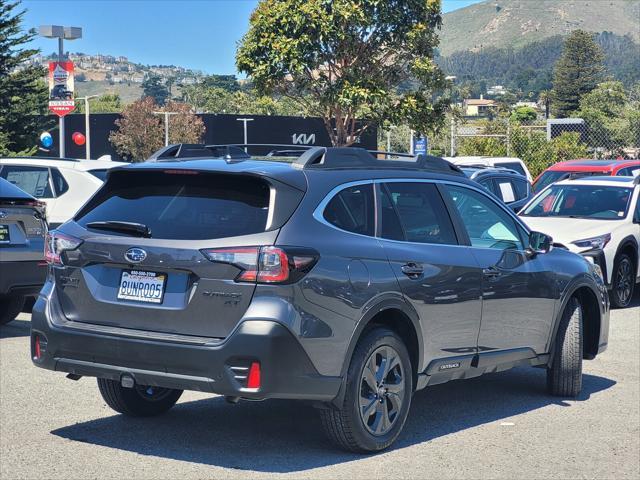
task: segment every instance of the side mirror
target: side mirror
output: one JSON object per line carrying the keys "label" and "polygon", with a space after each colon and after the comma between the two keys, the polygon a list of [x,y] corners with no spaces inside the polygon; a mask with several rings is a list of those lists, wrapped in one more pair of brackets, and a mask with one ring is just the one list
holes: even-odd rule
{"label": "side mirror", "polygon": [[543,233],[539,232],[532,231],[529,236],[529,245],[527,250],[531,254],[543,254],[547,253],[552,250],[553,241],[552,237]]}

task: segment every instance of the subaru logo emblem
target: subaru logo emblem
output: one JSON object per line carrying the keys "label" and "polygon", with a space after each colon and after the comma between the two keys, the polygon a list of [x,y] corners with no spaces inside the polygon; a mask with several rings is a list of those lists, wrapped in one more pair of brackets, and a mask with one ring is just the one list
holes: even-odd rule
{"label": "subaru logo emblem", "polygon": [[0,211],[0,219],[7,217],[9,215],[4,211]]}
{"label": "subaru logo emblem", "polygon": [[143,261],[147,256],[146,251],[140,248],[135,248],[135,247],[127,250],[124,255],[126,260],[132,263],[139,263]]}

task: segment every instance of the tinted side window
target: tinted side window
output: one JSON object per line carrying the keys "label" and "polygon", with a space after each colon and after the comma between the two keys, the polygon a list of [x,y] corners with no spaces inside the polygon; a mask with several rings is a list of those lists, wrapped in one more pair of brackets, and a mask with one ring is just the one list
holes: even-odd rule
{"label": "tinted side window", "polygon": [[389,183],[384,186],[385,194],[389,198],[382,201],[383,209],[383,218],[382,237],[399,240],[398,225],[385,226],[385,218],[388,222],[392,217],[390,211],[385,215],[385,204],[391,204],[393,210],[397,215],[395,222],[399,221],[399,225],[405,241],[420,243],[443,244],[457,244],[454,229],[443,202],[435,186],[427,183]]}
{"label": "tinted side window", "polygon": [[516,194],[513,186],[509,178],[496,178],[495,181],[497,189],[497,193],[498,197],[502,199],[506,204],[516,201]]}
{"label": "tinted side window", "polygon": [[636,222],[637,221],[640,222],[640,195],[639,195],[636,200],[636,205],[634,218]]}
{"label": "tinted side window", "polygon": [[617,172],[616,176],[629,176],[634,177],[639,175],[640,173],[640,166],[635,166],[637,167],[629,167],[622,169]]}
{"label": "tinted side window", "polygon": [[490,179],[479,180],[480,185],[482,186],[489,191],[495,194],[496,194],[495,187],[494,189],[493,181]]}
{"label": "tinted side window", "polygon": [[53,194],[51,190],[49,179],[49,168],[43,167],[6,165],[0,173],[0,176],[36,198],[53,198]]}
{"label": "tinted side window", "polygon": [[375,220],[375,209],[373,197],[373,186],[370,184],[354,186],[344,189],[332,198],[325,209],[324,214],[324,218],[333,225],[343,230],[364,235],[375,236],[375,230],[374,224]]}
{"label": "tinted side window", "polygon": [[63,176],[56,167],[51,169],[52,181],[57,196],[61,195],[68,191],[69,187],[68,184]]}
{"label": "tinted side window", "polygon": [[459,212],[463,223],[466,228],[473,247],[501,249],[524,249],[514,219],[488,197],[473,190],[464,187],[445,185],[446,190]]}
{"label": "tinted side window", "polygon": [[516,200],[520,200],[528,196],[528,183],[526,180],[512,179],[511,181],[516,193]]}

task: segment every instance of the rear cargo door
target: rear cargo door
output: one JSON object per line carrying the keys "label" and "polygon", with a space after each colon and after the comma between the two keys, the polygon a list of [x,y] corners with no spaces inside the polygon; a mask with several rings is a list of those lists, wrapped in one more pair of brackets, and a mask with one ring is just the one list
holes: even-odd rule
{"label": "rear cargo door", "polygon": [[[84,240],[79,248],[67,254],[64,268],[56,269],[58,294],[63,311],[68,320],[140,330],[219,338],[227,337],[249,306],[256,284],[235,281],[243,269],[231,264],[210,261],[201,250],[223,247],[244,256],[250,261],[256,246],[274,244],[280,224],[294,211],[304,193],[276,181],[243,174],[225,174],[175,170],[125,171],[114,172],[100,192],[78,213],[76,219],[63,227],[63,232]],[[149,234],[137,234],[117,226],[118,222],[145,225]]]}

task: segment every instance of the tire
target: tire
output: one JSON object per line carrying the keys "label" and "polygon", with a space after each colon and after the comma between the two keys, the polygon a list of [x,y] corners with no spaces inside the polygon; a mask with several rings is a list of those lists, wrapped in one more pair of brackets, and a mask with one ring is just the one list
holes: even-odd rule
{"label": "tire", "polygon": [[6,324],[14,320],[20,313],[25,303],[25,297],[20,295],[15,295],[11,296],[4,296],[0,297],[0,325]]}
{"label": "tire", "polygon": [[633,298],[636,277],[635,266],[631,257],[625,253],[621,253],[616,258],[614,262],[614,267],[612,277],[612,284],[610,297],[612,305],[616,308],[625,308],[629,306]]}
{"label": "tire", "polygon": [[[183,390],[179,390],[157,387],[149,387],[136,385],[134,388],[125,388],[121,386],[119,382],[113,380],[98,378],[97,381],[100,393],[107,405],[117,412],[128,416],[137,417],[145,417],[156,416],[164,413],[173,407],[182,394]],[[151,389],[148,394],[147,389]]]}
{"label": "tire", "polygon": [[[387,328],[375,328],[364,335],[355,348],[347,373],[344,399],[340,407],[320,410],[323,427],[330,440],[337,446],[348,451],[363,453],[380,451],[390,446],[400,434],[407,417],[413,392],[413,375],[411,362],[406,346],[397,334]],[[378,387],[375,393],[370,385]]]}
{"label": "tire", "polygon": [[583,317],[582,306],[576,298],[572,298],[566,307],[559,326],[555,344],[555,350],[550,365],[547,370],[547,387],[550,394],[555,396],[574,397],[578,395],[582,388],[583,335]]}

